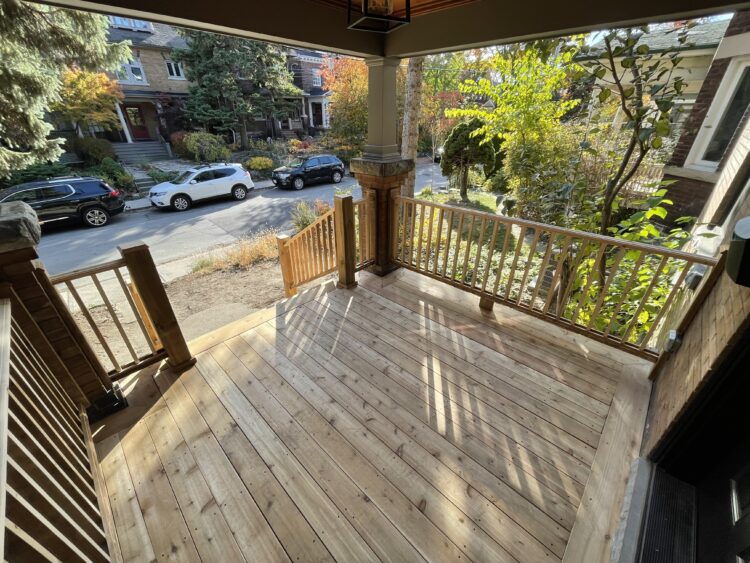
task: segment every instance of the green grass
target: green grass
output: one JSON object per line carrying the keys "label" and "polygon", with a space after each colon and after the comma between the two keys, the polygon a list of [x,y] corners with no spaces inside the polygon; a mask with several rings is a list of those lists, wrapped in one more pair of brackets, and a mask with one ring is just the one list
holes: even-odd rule
{"label": "green grass", "polygon": [[436,203],[443,204],[480,211],[492,213],[496,213],[496,195],[488,192],[472,190],[468,191],[469,203],[461,201],[458,190],[452,190],[448,193],[435,193],[431,190],[427,189],[415,197]]}

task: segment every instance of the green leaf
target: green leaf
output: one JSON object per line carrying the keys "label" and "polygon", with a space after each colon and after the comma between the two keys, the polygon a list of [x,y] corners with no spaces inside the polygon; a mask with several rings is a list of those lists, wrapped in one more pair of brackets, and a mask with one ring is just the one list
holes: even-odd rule
{"label": "green leaf", "polygon": [[604,103],[611,95],[612,91],[606,88],[601,90],[598,96],[599,101],[600,103]]}
{"label": "green leaf", "polygon": [[654,149],[658,149],[661,148],[663,143],[661,138],[659,137],[655,137],[652,142],[652,146]]}

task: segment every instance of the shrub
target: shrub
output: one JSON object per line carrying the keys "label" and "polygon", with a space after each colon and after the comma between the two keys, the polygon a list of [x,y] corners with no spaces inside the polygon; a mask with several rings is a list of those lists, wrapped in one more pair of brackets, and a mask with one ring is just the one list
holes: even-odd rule
{"label": "shrub", "polygon": [[180,173],[177,171],[164,171],[156,168],[152,168],[147,170],[146,174],[158,184],[159,183],[168,182],[178,177]]}
{"label": "shrub", "polygon": [[82,172],[83,174],[98,177],[117,189],[128,191],[134,191],[136,186],[134,178],[124,167],[114,160],[110,158],[104,158],[100,164],[86,168]]}
{"label": "shrub", "polygon": [[251,238],[240,241],[220,254],[200,259],[193,264],[193,273],[206,274],[221,270],[229,270],[246,269],[259,262],[278,259],[278,249],[275,231],[268,230],[262,232]]}
{"label": "shrub", "polygon": [[292,139],[288,141],[287,147],[289,153],[299,155],[307,154],[315,150],[315,146],[312,139],[307,138],[305,139]]}
{"label": "shrub", "polygon": [[9,176],[0,178],[0,190],[22,183],[45,179],[57,176],[71,175],[71,170],[66,166],[60,163],[43,163],[33,165],[19,171],[14,172]]}
{"label": "shrub", "polygon": [[67,146],[68,150],[72,151],[88,165],[96,165],[102,163],[103,160],[107,158],[114,160],[117,158],[110,142],[106,140],[92,137],[78,137],[67,140]]}
{"label": "shrub", "polygon": [[174,154],[182,158],[190,158],[191,156],[185,144],[185,138],[189,133],[185,131],[178,131],[171,134],[169,138]]}
{"label": "shrub", "polygon": [[223,137],[204,132],[197,132],[187,134],[184,139],[186,149],[192,159],[202,162],[207,162],[228,161],[231,156],[230,150],[226,147]]}
{"label": "shrub", "polygon": [[326,203],[320,200],[317,200],[311,204],[305,200],[298,202],[295,208],[292,212],[292,221],[298,232],[302,230],[311,224],[321,215],[330,210],[330,206]]}
{"label": "shrub", "polygon": [[270,170],[274,168],[274,162],[272,158],[264,156],[254,156],[246,160],[245,167],[251,170],[262,171]]}

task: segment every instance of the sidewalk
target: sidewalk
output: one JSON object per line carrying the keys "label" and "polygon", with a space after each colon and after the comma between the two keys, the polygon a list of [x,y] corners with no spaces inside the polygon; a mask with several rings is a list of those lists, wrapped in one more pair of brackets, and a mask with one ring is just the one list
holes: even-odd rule
{"label": "sidewalk", "polygon": [[[149,209],[151,206],[150,200],[146,197],[142,197],[137,199],[127,200],[125,206],[125,211],[131,211]],[[255,190],[253,191],[270,189],[275,187],[271,180],[262,180],[255,182]]]}

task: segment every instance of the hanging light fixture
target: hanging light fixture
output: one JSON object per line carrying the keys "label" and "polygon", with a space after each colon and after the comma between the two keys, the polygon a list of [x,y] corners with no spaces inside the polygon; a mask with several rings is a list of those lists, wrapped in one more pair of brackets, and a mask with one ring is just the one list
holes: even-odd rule
{"label": "hanging light fixture", "polygon": [[352,0],[348,0],[348,28],[350,29],[382,33],[388,33],[410,22],[410,0],[405,0],[405,8],[403,16],[394,16],[394,0],[361,0],[361,9],[357,6],[352,6]]}

